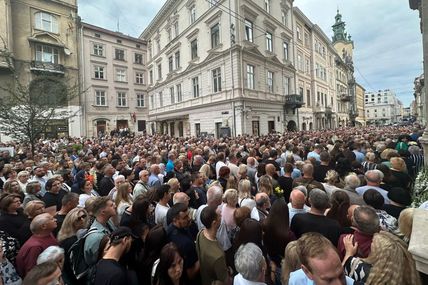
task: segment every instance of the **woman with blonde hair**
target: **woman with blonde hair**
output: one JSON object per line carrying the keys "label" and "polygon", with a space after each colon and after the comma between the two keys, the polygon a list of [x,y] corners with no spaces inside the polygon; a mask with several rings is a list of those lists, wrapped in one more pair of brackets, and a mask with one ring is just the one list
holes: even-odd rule
{"label": "woman with blonde hair", "polygon": [[209,185],[212,181],[210,178],[212,176],[211,172],[211,168],[209,164],[206,164],[202,165],[199,171],[199,173],[203,174],[205,182],[205,186]]}
{"label": "woman with blonde hair", "polygon": [[346,253],[343,262],[346,274],[356,281],[361,281],[368,285],[421,285],[420,277],[411,254],[407,249],[406,243],[396,236],[388,232],[382,231],[373,235],[373,240],[371,246],[371,251],[368,257],[363,259],[353,257],[357,251],[358,245],[353,245],[353,235],[348,235],[344,237],[344,242]]}
{"label": "woman with blonde hair", "polygon": [[298,248],[297,245],[297,241],[290,241],[287,245],[285,249],[284,258],[282,261],[281,280],[283,285],[285,285],[289,283],[289,281],[290,273],[294,271],[299,270],[301,267],[301,262],[299,256]]}
{"label": "woman with blonde hair", "polygon": [[238,202],[238,191],[234,189],[229,189],[224,192],[223,197],[223,201],[224,203],[222,207],[221,214],[222,218],[224,221],[227,228],[228,232],[230,232],[236,228],[236,223],[234,219],[234,213],[236,209],[236,206]]}
{"label": "woman with blonde hair", "polygon": [[242,179],[244,180],[240,180],[238,184],[238,204],[240,205],[247,199],[252,199],[251,192],[251,182],[247,179]]}
{"label": "woman with blonde hair", "polygon": [[27,219],[20,229],[20,238],[18,239],[21,245],[23,245],[32,235],[33,234],[30,229],[30,224],[34,217],[40,214],[45,213],[45,204],[43,201],[39,200],[34,200],[29,202],[25,205],[23,213],[27,216]]}
{"label": "woman with blonde hair", "polygon": [[325,181],[325,183],[322,183],[329,197],[336,191],[342,189],[336,186],[340,183],[340,180],[339,173],[334,170],[328,170],[326,174]]}
{"label": "woman with blonde hair", "polygon": [[117,187],[117,194],[115,199],[115,203],[117,208],[118,220],[119,222],[121,219],[122,215],[126,209],[127,208],[132,205],[133,200],[132,195],[132,189],[131,185],[127,182],[124,182]]}
{"label": "woman with blonde hair", "polygon": [[403,210],[402,210],[399,216],[398,221],[398,225],[400,233],[404,235],[403,240],[408,243],[410,240],[411,235],[412,231],[413,219],[415,208],[407,208]]}
{"label": "woman with blonde hair", "polygon": [[[59,231],[57,238],[59,245],[63,248],[65,252],[68,252],[71,247],[86,231],[88,224],[89,218],[88,214],[86,210],[82,208],[74,208],[67,214]],[[69,281],[68,283],[73,284],[78,284],[76,279],[71,268],[70,256],[66,254],[64,262],[63,275],[64,280]]]}
{"label": "woman with blonde hair", "polygon": [[390,166],[391,174],[395,179],[394,180],[395,184],[391,186],[394,186],[401,187],[407,189],[408,189],[412,180],[410,176],[407,173],[407,169],[405,161],[400,157],[391,157],[390,160],[391,168]]}

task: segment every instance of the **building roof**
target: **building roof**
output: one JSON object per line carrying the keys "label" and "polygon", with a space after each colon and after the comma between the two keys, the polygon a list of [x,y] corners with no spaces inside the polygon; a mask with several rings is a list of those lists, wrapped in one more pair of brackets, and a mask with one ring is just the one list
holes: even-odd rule
{"label": "building roof", "polygon": [[126,35],[120,32],[116,32],[100,27],[87,23],[82,22],[82,25],[83,29],[88,29],[96,31],[101,33],[108,34],[112,36],[117,37],[128,40],[140,43],[145,45],[148,43],[144,40],[139,38],[132,37],[128,35]]}

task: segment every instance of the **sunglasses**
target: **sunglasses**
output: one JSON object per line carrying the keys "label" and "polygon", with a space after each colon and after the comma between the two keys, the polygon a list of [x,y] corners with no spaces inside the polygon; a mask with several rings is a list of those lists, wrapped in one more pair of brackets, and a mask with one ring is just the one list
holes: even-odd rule
{"label": "sunglasses", "polygon": [[85,214],[83,215],[78,217],[79,220],[83,220],[87,218],[87,215]]}

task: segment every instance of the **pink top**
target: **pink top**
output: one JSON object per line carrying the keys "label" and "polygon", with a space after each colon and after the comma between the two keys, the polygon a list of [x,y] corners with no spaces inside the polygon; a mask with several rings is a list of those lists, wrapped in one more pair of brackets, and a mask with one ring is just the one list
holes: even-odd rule
{"label": "pink top", "polygon": [[224,221],[229,231],[235,228],[236,228],[236,223],[234,219],[234,213],[236,209],[231,207],[226,204],[224,204],[222,208],[222,213],[221,211],[222,218]]}

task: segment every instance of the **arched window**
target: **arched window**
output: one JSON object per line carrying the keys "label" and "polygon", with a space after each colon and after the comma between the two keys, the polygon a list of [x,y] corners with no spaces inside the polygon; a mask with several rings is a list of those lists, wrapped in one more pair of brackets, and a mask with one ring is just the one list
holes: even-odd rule
{"label": "arched window", "polygon": [[46,31],[54,33],[58,33],[58,22],[56,17],[48,13],[42,12],[37,12],[35,15],[35,28],[37,29]]}

